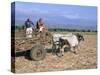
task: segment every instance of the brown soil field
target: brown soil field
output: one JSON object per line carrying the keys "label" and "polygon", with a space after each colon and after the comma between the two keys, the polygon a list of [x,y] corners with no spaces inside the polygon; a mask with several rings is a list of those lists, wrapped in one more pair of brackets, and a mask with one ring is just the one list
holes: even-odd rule
{"label": "brown soil field", "polygon": [[[15,59],[15,72],[18,73],[22,73],[37,72],[41,72],[52,71],[56,71],[71,70],[86,69],[96,69],[97,67],[97,36],[95,35],[84,35],[85,41],[81,42],[80,47],[81,48],[76,51],[79,53],[75,54],[69,51],[67,52],[65,52],[64,56],[60,57],[57,56],[52,54],[51,52],[48,52],[45,59],[40,61],[35,61],[31,60],[27,57],[25,57],[24,52],[20,53],[19,52],[19,56],[16,56]],[[13,57],[12,58],[13,60]]]}

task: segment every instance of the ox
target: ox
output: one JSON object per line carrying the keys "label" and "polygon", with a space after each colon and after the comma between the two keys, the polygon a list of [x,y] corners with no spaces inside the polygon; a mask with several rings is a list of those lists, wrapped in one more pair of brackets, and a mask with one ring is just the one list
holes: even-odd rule
{"label": "ox", "polygon": [[56,53],[58,49],[60,52],[60,56],[63,56],[64,55],[64,51],[65,47],[70,47],[70,51],[71,51],[76,54],[76,53],[75,49],[78,48],[79,44],[83,39],[84,42],[84,38],[81,34],[77,33],[75,34],[72,33],[64,35],[60,34],[53,34],[53,51],[51,51]]}

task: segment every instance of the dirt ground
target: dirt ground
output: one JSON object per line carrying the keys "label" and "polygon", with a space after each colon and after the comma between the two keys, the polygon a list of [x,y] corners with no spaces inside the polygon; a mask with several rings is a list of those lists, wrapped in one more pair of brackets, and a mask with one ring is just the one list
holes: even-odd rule
{"label": "dirt ground", "polygon": [[[22,73],[37,72],[42,72],[51,71],[55,71],[70,70],[85,69],[92,69],[97,68],[97,36],[95,35],[84,35],[85,39],[85,41],[81,42],[80,47],[80,49],[76,51],[78,52],[77,54],[73,54],[73,53],[69,51],[67,52],[65,52],[64,56],[60,57],[57,56],[52,54],[53,53],[48,52],[45,59],[40,61],[33,61],[29,59],[27,58],[29,57],[25,57],[24,52],[20,53],[19,52],[19,56],[16,56],[15,59],[15,72],[18,73]],[[22,54],[24,55],[21,55]]]}

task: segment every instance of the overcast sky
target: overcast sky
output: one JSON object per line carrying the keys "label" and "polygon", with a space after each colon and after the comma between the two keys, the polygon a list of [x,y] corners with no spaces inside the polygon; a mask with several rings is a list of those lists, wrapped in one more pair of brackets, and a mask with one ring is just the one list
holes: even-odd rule
{"label": "overcast sky", "polygon": [[54,24],[55,23],[63,24],[67,25],[65,24],[70,24],[72,20],[73,23],[71,24],[79,24],[84,23],[84,25],[86,21],[86,24],[90,24],[95,25],[97,24],[97,8],[92,6],[85,6],[69,5],[53,4],[48,4],[38,3],[34,3],[16,2],[16,7],[15,5],[16,9],[16,15],[15,19],[17,24],[17,22],[21,23],[19,22],[23,23],[27,18],[31,18],[33,22],[36,22],[39,18],[43,18],[45,23],[49,24],[48,23]]}

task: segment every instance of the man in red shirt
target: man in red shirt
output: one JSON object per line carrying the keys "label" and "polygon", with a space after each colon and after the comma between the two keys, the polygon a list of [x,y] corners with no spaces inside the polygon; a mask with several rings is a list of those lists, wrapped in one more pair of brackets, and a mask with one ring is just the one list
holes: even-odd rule
{"label": "man in red shirt", "polygon": [[42,32],[45,27],[44,28],[44,23],[42,18],[40,18],[37,23],[37,26],[36,26],[39,32]]}

